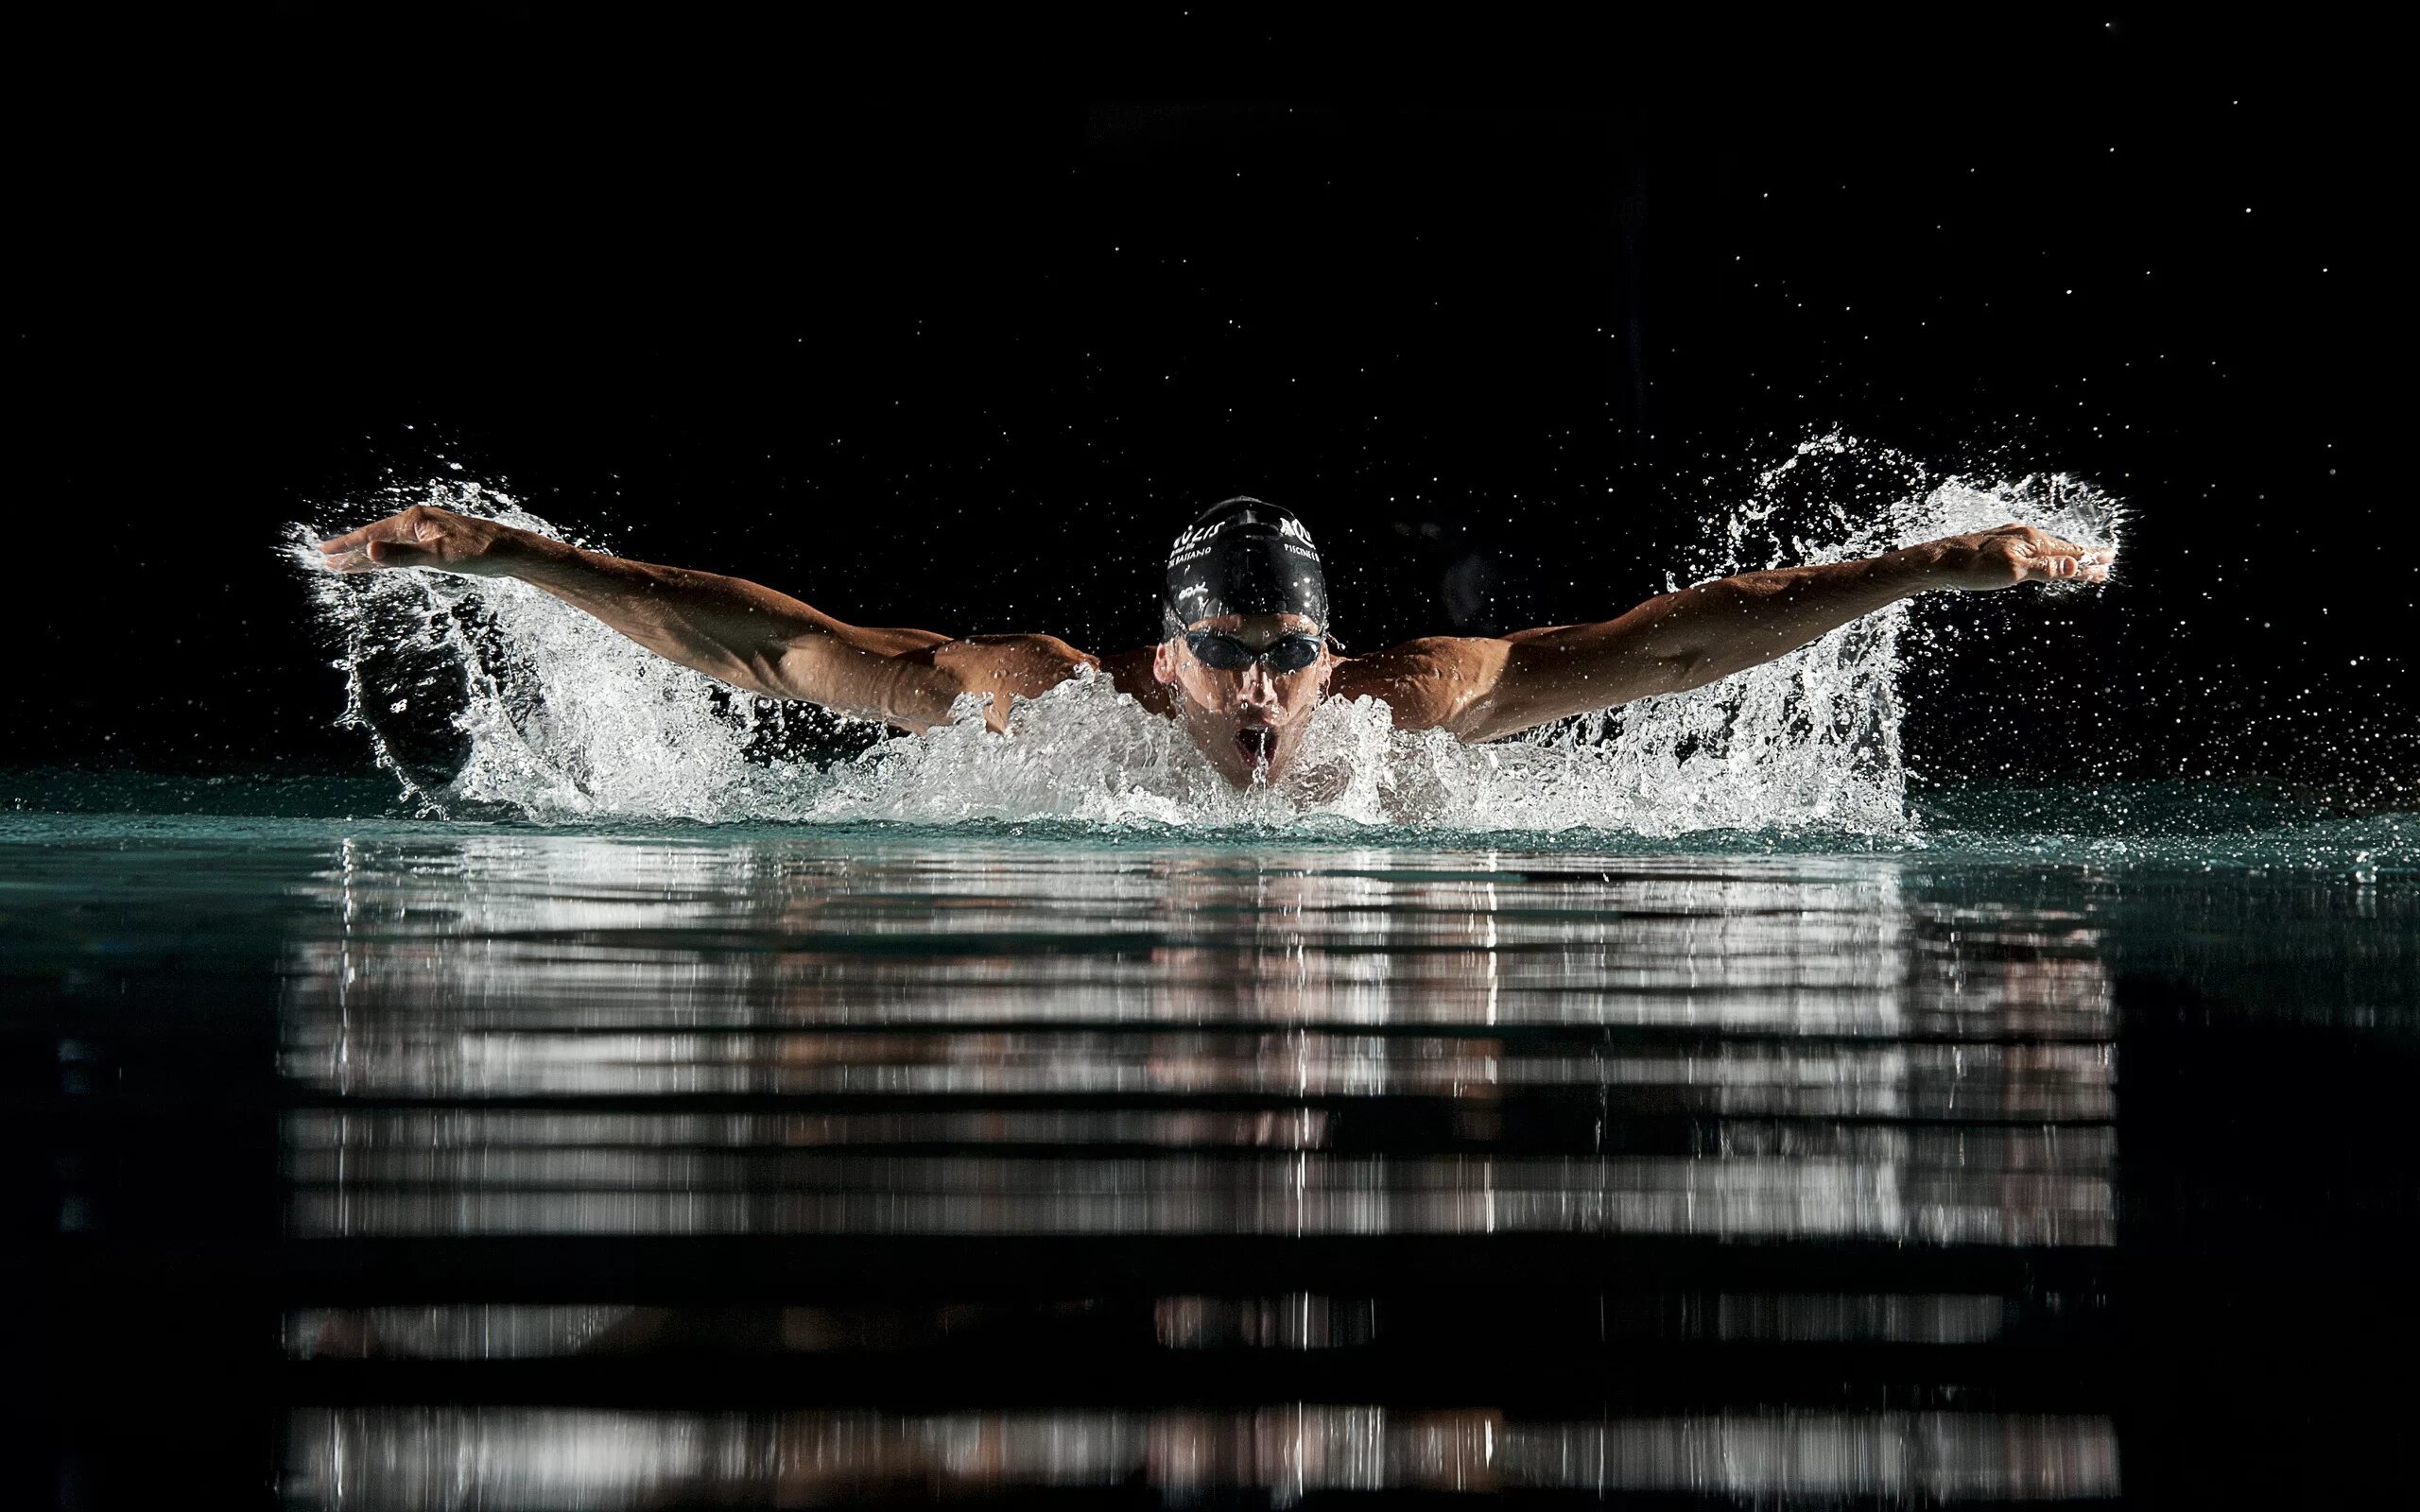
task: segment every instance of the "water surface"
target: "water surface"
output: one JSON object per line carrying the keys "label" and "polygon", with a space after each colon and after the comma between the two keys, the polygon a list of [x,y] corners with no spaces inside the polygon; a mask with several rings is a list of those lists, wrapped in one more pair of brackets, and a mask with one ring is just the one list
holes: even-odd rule
{"label": "water surface", "polygon": [[2410,1328],[2396,1240],[2413,1213],[2401,1109],[2420,1019],[2420,878],[2404,816],[2296,816],[2278,799],[2099,799],[2098,833],[2013,823],[2084,795],[2006,797],[1871,849],[1824,835],[1317,835],[1037,826],[571,829],[412,820],[321,789],[256,789],[251,815],[0,813],[0,946],[51,1340],[62,1499],[212,1486],[325,1507],[583,1507],[1007,1496],[1297,1504],[1381,1491],[1631,1498],[1643,1504],[2113,1503],[2324,1486],[2375,1450],[2378,1400],[2323,1368],[2336,1344]]}

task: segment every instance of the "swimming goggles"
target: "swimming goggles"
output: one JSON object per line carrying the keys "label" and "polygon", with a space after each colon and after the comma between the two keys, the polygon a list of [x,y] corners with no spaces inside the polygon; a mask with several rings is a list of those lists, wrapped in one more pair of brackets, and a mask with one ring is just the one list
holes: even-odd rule
{"label": "swimming goggles", "polygon": [[1317,662],[1323,645],[1322,638],[1298,632],[1278,637],[1257,653],[1232,636],[1211,631],[1187,631],[1183,638],[1192,655],[1204,666],[1222,671],[1241,669],[1255,660],[1264,662],[1271,672],[1282,675],[1300,671]]}

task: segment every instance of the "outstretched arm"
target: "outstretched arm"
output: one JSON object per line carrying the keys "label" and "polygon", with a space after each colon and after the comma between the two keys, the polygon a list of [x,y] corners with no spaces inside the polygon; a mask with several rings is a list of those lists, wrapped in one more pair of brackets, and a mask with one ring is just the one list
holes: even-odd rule
{"label": "outstretched arm", "polygon": [[1039,692],[1026,646],[972,646],[931,631],[852,627],[781,593],[743,579],[608,556],[491,521],[423,506],[330,539],[320,547],[331,569],[350,573],[417,566],[470,576],[516,577],[590,614],[650,650],[737,688],[769,696],[811,701],[841,713],[919,730],[946,722],[952,699],[967,691],[994,693],[993,723],[1004,721],[1011,693]]}
{"label": "outstretched arm", "polygon": [[2029,526],[2008,524],[1990,531],[1927,542],[1862,560],[1743,574],[1664,594],[1605,622],[1520,631],[1498,640],[1423,642],[1368,660],[1392,668],[1406,703],[1421,712],[1410,723],[1442,726],[1467,742],[1495,739],[1574,714],[1610,708],[1644,696],[1691,689],[1779,657],[1846,623],[1921,592],[1939,589],[1983,591],[2031,581],[2105,581],[2114,551],[2078,546]]}

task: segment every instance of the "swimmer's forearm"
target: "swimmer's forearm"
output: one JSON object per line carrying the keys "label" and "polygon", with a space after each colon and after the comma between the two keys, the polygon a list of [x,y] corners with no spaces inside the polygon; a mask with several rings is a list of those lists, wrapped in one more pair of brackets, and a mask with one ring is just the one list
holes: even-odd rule
{"label": "swimmer's forearm", "polygon": [[808,606],[745,580],[604,555],[544,537],[528,535],[498,544],[505,572],[587,613],[649,649],[714,678],[752,692],[773,695],[771,659],[777,645],[812,622]]}
{"label": "swimmer's forearm", "polygon": [[815,702],[840,713],[921,728],[946,719],[949,698],[922,665],[899,661],[889,646],[866,644],[900,632],[861,631],[779,592],[741,578],[609,556],[533,534],[516,532],[518,539],[498,544],[503,572],[582,610],[648,649],[725,683],[766,696]]}
{"label": "swimmer's forearm", "polygon": [[920,730],[944,721],[958,691],[926,653],[948,639],[930,631],[849,626],[789,596],[743,579],[616,558],[492,520],[428,506],[417,506],[319,542],[326,568],[343,574],[424,568],[473,576],[515,576],[596,618],[648,648],[712,678],[762,696],[815,702],[836,711]]}
{"label": "swimmer's forearm", "polygon": [[1664,595],[1613,623],[1618,627],[1635,615],[1641,619],[1638,652],[1664,669],[1672,692],[1697,687],[1784,656],[1841,627],[1929,588],[1927,547],[1914,547],[1871,558],[1741,574]]}
{"label": "swimmer's forearm", "polygon": [[1994,591],[2027,582],[2102,582],[2108,579],[2115,548],[2081,545],[2013,522],[1993,529],[1932,541],[1859,560],[1737,575],[1653,600],[1606,627],[1617,631],[1635,618],[1637,649],[1674,679],[1674,690],[1699,686],[1774,659],[1846,624],[1916,593],[1932,590]]}
{"label": "swimmer's forearm", "polygon": [[1437,722],[1465,740],[1491,740],[1569,716],[1609,709],[1634,699],[1695,688],[1775,659],[1858,618],[1927,590],[1994,591],[2028,582],[2107,582],[2116,549],[2082,545],[2014,522],[1992,529],[1940,539],[1860,560],[1741,574],[1656,597],[1608,622],[1527,630],[1495,641],[1465,642],[1463,686],[1478,690]]}

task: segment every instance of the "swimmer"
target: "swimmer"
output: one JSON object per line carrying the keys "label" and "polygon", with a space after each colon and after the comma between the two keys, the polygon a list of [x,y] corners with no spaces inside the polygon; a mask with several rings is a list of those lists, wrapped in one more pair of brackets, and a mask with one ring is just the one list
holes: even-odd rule
{"label": "swimmer", "polygon": [[2114,551],[2077,545],[2021,524],[1916,544],[1866,559],[1747,573],[1658,595],[1607,621],[1527,629],[1498,637],[1427,637],[1362,656],[1344,656],[1331,635],[1322,564],[1306,527],[1289,508],[1239,496],[1214,506],[1178,534],[1167,561],[1161,640],[1155,645],[1098,658],[1048,634],[974,636],[853,625],[749,580],[609,556],[483,519],[421,506],[322,541],[325,564],[343,574],[410,568],[521,580],[588,613],[654,652],[736,688],[922,731],[948,722],[953,702],[968,693],[987,697],[990,728],[1006,730],[1015,699],[1036,697],[1088,665],[1153,713],[1175,720],[1219,773],[1237,787],[1282,779],[1296,759],[1312,711],[1327,696],[1383,700],[1398,729],[1442,729],[1465,743],[1495,740],[1570,716],[1706,684],[1783,655],[1842,625],[1923,592],[1999,590],[2032,581],[2105,581]]}

